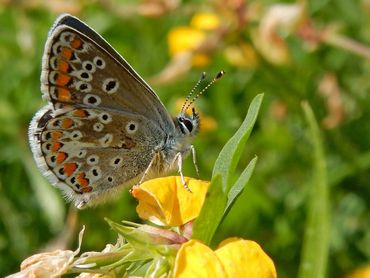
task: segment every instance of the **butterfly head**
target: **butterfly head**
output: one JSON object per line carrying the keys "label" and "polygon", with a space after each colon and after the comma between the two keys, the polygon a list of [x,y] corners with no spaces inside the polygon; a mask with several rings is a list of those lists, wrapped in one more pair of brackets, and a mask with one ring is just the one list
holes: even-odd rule
{"label": "butterfly head", "polygon": [[[182,135],[185,136],[192,136],[196,135],[199,130],[200,121],[199,116],[196,112],[194,107],[192,107],[193,103],[215,82],[221,78],[225,73],[224,71],[220,71],[206,86],[191,99],[191,97],[200,83],[205,80],[206,75],[204,71],[198,81],[188,95],[181,109],[180,114],[176,118],[174,123],[178,125]],[[191,107],[192,108],[192,112],[190,115],[185,112]]]}
{"label": "butterfly head", "polygon": [[185,136],[193,136],[197,134],[199,130],[200,120],[199,115],[200,114],[196,113],[195,108],[192,108],[192,114],[181,113],[177,116],[175,120],[177,125],[178,125],[182,135]]}

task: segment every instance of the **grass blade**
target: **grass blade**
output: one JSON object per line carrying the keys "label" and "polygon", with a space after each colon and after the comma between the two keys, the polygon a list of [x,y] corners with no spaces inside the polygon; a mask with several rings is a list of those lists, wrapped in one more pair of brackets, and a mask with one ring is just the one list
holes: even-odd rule
{"label": "grass blade", "polygon": [[303,108],[309,128],[314,150],[314,163],[313,176],[308,204],[307,220],[304,237],[301,259],[298,278],[308,278],[315,277],[320,278],[326,276],[329,247],[329,230],[330,226],[329,197],[329,192],[327,180],[327,172],[323,146],[319,128],[313,112],[309,104],[305,101]]}

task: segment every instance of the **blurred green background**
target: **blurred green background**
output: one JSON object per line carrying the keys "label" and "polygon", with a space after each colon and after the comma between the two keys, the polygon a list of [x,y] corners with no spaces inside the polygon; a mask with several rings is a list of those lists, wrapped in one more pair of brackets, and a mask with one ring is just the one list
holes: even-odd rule
{"label": "blurred green background", "polygon": [[[309,190],[312,185],[313,167],[312,146],[301,104],[305,100],[309,102],[318,121],[324,144],[330,197],[330,251],[328,263],[328,277],[343,277],[352,271],[370,262],[370,48],[370,1],[285,1],[160,1],[43,1],[39,0],[21,1],[0,0],[0,277],[18,271],[22,259],[42,250],[53,248],[76,248],[77,234],[83,224],[87,226],[82,250],[102,250],[106,243],[115,243],[116,235],[102,219],[139,221],[135,211],[135,202],[126,191],[117,201],[94,208],[76,212],[62,198],[61,194],[47,183],[37,169],[28,145],[27,132],[29,122],[37,110],[45,104],[41,99],[40,84],[41,57],[49,28],[60,13],[69,12],[79,17],[104,36],[153,87],[172,114],[177,114],[179,101],[184,98],[198,79],[202,71],[207,71],[209,79],[221,69],[228,73],[196,102],[203,116],[204,127],[195,142],[202,180],[209,180],[214,162],[221,148],[239,126],[253,97],[260,92],[265,93],[262,109],[240,165],[241,170],[255,154],[259,159],[252,180],[218,230],[214,241],[215,245],[226,237],[235,236],[256,240],[274,260],[280,277],[295,277],[298,272],[307,213]],[[186,160],[185,175],[195,176],[191,160]]]}

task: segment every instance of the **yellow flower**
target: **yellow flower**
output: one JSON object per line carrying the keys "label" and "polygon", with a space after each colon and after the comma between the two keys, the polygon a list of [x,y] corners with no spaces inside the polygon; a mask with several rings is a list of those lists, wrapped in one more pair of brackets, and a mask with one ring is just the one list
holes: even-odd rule
{"label": "yellow flower", "polygon": [[201,45],[205,38],[205,33],[202,31],[191,27],[185,26],[180,26],[171,30],[168,35],[168,42],[170,55],[173,56],[180,53],[194,50]]}
{"label": "yellow flower", "polygon": [[191,64],[196,67],[201,67],[205,66],[210,62],[210,58],[206,53],[202,53],[196,50],[205,42],[207,34],[206,31],[210,31],[215,29],[220,26],[220,21],[216,14],[210,13],[198,13],[193,16],[189,26],[181,26],[173,28],[168,34],[168,38],[169,52],[172,57],[181,56],[185,53],[191,53]]}
{"label": "yellow flower", "polygon": [[355,270],[346,276],[346,278],[369,278],[370,276],[370,265],[365,265],[367,266],[364,266]]}
{"label": "yellow flower", "polygon": [[208,31],[217,29],[220,25],[220,20],[218,16],[214,13],[208,12],[201,12],[194,15],[191,20],[190,25],[198,29],[202,30],[206,30]]}
{"label": "yellow flower", "polygon": [[[233,277],[253,277],[272,278],[277,277],[274,263],[256,242],[237,238],[230,238],[223,241],[215,251],[198,241],[194,240],[190,240],[182,244],[176,255],[175,264],[173,269],[174,277]],[[192,220],[197,217],[203,204],[209,183],[189,178],[186,179],[187,184],[192,191],[191,193],[184,188],[180,177],[165,177],[151,180],[133,188],[132,193],[135,198],[139,200],[137,211],[140,217],[151,221],[158,224],[170,226],[180,226]]]}
{"label": "yellow flower", "polygon": [[221,242],[218,248],[215,252],[224,267],[228,277],[277,277],[275,267],[273,261],[269,257],[257,243],[253,241],[236,238],[230,238]]}
{"label": "yellow flower", "polygon": [[190,240],[183,244],[179,250],[176,257],[173,277],[227,277],[226,273],[223,267],[216,254],[207,246],[195,240]]}
{"label": "yellow flower", "polygon": [[176,256],[174,271],[174,277],[228,277],[232,278],[236,277],[263,278],[272,278],[277,277],[276,270],[272,260],[268,256],[256,242],[237,238],[230,238],[222,242],[216,251],[212,251],[209,247],[195,240],[191,240],[182,245]]}
{"label": "yellow flower", "polygon": [[179,226],[183,225],[197,217],[203,204],[204,200],[209,184],[209,182],[189,178],[185,178],[186,183],[192,192],[188,192],[183,185],[180,177],[171,176],[169,177],[159,178],[150,180],[138,186],[134,186],[132,190],[132,194],[139,202],[139,203],[136,209],[140,217],[150,221],[159,225],[170,226]]}

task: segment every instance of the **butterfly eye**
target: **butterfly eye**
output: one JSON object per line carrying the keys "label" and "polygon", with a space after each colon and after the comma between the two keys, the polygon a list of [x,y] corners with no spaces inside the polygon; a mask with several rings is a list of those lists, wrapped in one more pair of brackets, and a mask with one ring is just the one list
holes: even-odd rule
{"label": "butterfly eye", "polygon": [[189,120],[184,120],[183,123],[186,127],[189,132],[191,133],[193,129],[193,123]]}
{"label": "butterfly eye", "polygon": [[192,121],[183,117],[179,117],[178,120],[179,126],[183,134],[188,134],[192,132],[194,127],[194,125]]}

